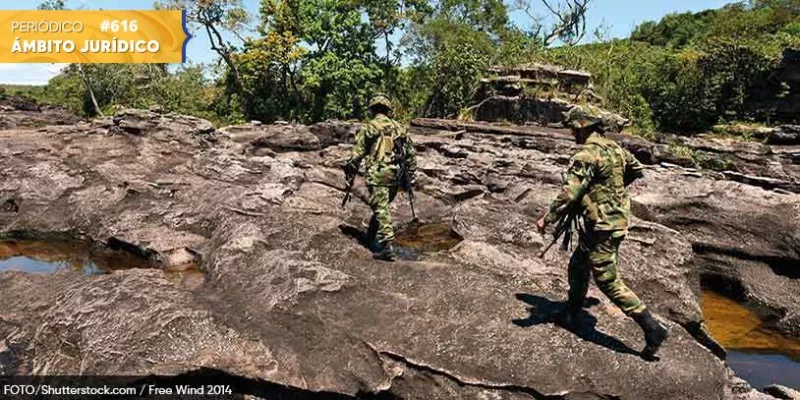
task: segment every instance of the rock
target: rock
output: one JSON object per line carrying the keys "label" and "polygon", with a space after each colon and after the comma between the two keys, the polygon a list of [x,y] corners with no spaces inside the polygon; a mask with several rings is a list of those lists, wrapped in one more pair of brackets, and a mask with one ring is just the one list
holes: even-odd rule
{"label": "rock", "polygon": [[35,112],[41,112],[41,107],[35,99],[28,97],[24,95],[13,95],[9,96],[4,94],[0,94],[0,105],[6,107],[6,110],[11,110]]}
{"label": "rock", "polygon": [[488,173],[484,181],[485,186],[486,185],[490,192],[496,193],[505,191],[509,184],[505,181],[500,178],[497,174],[493,173]]}
{"label": "rock", "polygon": [[271,125],[253,124],[225,127],[221,131],[236,142],[251,145],[250,151],[255,154],[264,150],[260,149],[269,149],[275,151],[303,151],[318,150],[328,146],[344,143],[352,143],[356,133],[361,125],[357,123],[332,120],[308,126],[292,124],[277,124]]}
{"label": "rock", "polygon": [[262,126],[257,129],[257,137],[249,143],[254,149],[263,148],[267,148],[278,151],[305,150],[317,150],[321,148],[320,140],[311,131],[308,126],[298,125],[273,125],[269,126]]}
{"label": "rock", "polygon": [[767,139],[768,144],[781,145],[800,145],[800,125],[784,125],[776,128]]}
{"label": "rock", "polygon": [[180,139],[184,139],[193,136],[204,136],[211,137],[211,134],[216,130],[211,122],[195,117],[173,114],[161,114],[148,110],[130,109],[126,109],[117,113],[113,118],[114,128],[122,132],[137,135],[153,135],[163,140]]}
{"label": "rock", "polygon": [[475,111],[475,119],[479,121],[497,122],[500,121],[509,121],[522,124],[529,121],[538,123],[544,125],[551,123],[559,123],[563,121],[563,114],[571,108],[571,104],[563,100],[553,99],[529,99],[525,98],[497,95],[480,101],[480,105]]}
{"label": "rock", "polygon": [[[564,131],[525,127],[492,127],[493,134],[469,132],[462,140],[442,135],[412,135],[418,150],[421,175],[414,206],[421,221],[450,224],[463,241],[450,250],[427,254],[415,261],[377,262],[351,233],[369,218],[364,185],[358,181],[352,202],[342,210],[341,161],[349,155],[349,146],[324,146],[311,128],[295,125],[229,127],[215,142],[188,139],[184,124],[169,132],[162,128],[185,119],[164,115],[153,127],[146,112],[124,117],[143,129],[135,134],[96,135],[78,131],[23,130],[0,133],[0,199],[15,199],[17,212],[0,212],[0,231],[36,232],[77,232],[100,243],[121,243],[170,265],[194,259],[207,276],[203,286],[189,290],[169,280],[159,270],[128,270],[92,278],[74,274],[34,275],[0,272],[1,334],[9,351],[0,352],[0,366],[35,374],[183,375],[211,370],[242,379],[275,398],[298,397],[443,399],[450,398],[524,399],[531,398],[728,399],[734,383],[725,364],[710,352],[697,297],[699,280],[691,244],[756,238],[755,245],[785,256],[795,239],[785,234],[800,227],[791,199],[737,182],[681,177],[680,172],[649,169],[636,197],[652,222],[637,219],[620,251],[625,279],[653,310],[668,321],[672,334],[656,364],[643,361],[637,354],[644,344],[640,329],[593,288],[588,309],[592,327],[576,335],[552,323],[566,296],[568,255],[554,250],[541,259],[539,253],[550,239],[537,233],[534,219],[557,192],[570,155],[576,148]],[[740,191],[719,196],[705,214],[685,204],[705,187]],[[707,233],[685,228],[670,200],[690,209],[692,218],[718,217]],[[401,193],[391,207],[396,224],[411,220],[411,209]],[[516,146],[517,138],[551,141],[553,154]],[[453,147],[467,156],[452,159],[443,149]],[[763,228],[754,221],[764,214],[773,225]],[[241,151],[247,148],[273,151],[269,156]],[[737,221],[735,210],[743,210],[751,220]],[[658,196],[649,204],[640,197],[649,192]]]}
{"label": "rock", "polygon": [[791,182],[773,178],[754,176],[752,176],[730,171],[725,171],[724,174],[728,179],[742,182],[767,189],[782,189],[789,192],[800,193],[800,186]]}
{"label": "rock", "polygon": [[649,170],[643,183],[638,184],[632,202],[635,215],[680,231],[691,241],[700,274],[710,285],[715,285],[734,298],[743,298],[770,311],[781,330],[790,335],[800,335],[800,299],[791,294],[800,290],[800,272],[796,267],[800,262],[800,194],[779,194],[743,183],[674,176],[674,172]]}
{"label": "rock", "polygon": [[784,386],[778,385],[771,385],[764,388],[764,392],[778,399],[793,400],[800,400],[800,391],[795,390]]}
{"label": "rock", "polygon": [[9,96],[4,99],[0,95],[0,107],[3,110],[0,114],[0,129],[29,128],[35,128],[54,125],[68,125],[77,124],[81,119],[73,113],[64,108],[47,105],[39,105],[33,100],[23,96]]}
{"label": "rock", "polygon": [[[482,79],[474,101],[472,112],[476,120],[492,122],[512,122],[522,124],[533,122],[543,126],[554,124],[563,124],[565,113],[578,104],[591,107],[590,103],[598,103],[601,99],[593,92],[592,77],[588,72],[569,70],[558,66],[533,63],[514,67],[493,66],[486,71],[492,76]],[[628,122],[624,117],[603,110],[602,112],[610,130],[620,131]]]}
{"label": "rock", "polygon": [[768,137],[774,133],[774,129],[764,126],[749,124],[731,124],[727,125],[716,125],[712,127],[712,132],[725,135],[739,136],[763,139]]}
{"label": "rock", "polygon": [[360,128],[362,124],[350,122],[333,120],[323,122],[314,124],[308,127],[311,131],[319,140],[322,146],[326,147],[341,143],[353,143],[357,132]]}
{"label": "rock", "polygon": [[114,125],[129,133],[142,134],[155,129],[158,125],[160,121],[160,116],[156,113],[149,110],[127,109],[121,111],[115,115],[113,119]]}

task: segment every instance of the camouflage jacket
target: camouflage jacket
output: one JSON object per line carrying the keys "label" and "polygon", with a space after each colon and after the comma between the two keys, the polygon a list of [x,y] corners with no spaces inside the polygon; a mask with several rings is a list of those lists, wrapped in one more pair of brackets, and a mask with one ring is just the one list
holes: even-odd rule
{"label": "camouflage jacket", "polygon": [[552,203],[545,220],[549,223],[557,222],[574,204],[581,212],[588,230],[613,232],[615,236],[627,234],[630,215],[630,201],[627,186],[637,179],[643,177],[643,167],[632,154],[613,141],[594,132],[587,140],[582,150],[572,158],[566,181],[561,191]]}
{"label": "camouflage jacket", "polygon": [[416,166],[416,160],[412,141],[403,125],[382,114],[378,114],[375,118],[365,124],[356,135],[356,142],[349,163],[357,168],[364,159],[366,171],[365,178],[368,185],[377,186],[390,186],[398,184],[396,176],[398,166],[401,161],[397,159],[398,155],[395,149],[395,144],[403,144],[406,156],[405,160],[411,180],[415,176]]}

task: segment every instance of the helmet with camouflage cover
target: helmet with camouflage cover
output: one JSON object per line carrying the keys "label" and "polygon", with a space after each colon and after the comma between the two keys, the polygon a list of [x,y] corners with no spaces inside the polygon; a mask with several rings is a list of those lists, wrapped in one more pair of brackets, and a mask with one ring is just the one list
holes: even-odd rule
{"label": "helmet with camouflage cover", "polygon": [[377,95],[373,96],[369,103],[368,108],[371,109],[378,107],[384,107],[391,112],[392,108],[392,105],[390,100],[387,96],[382,94]]}
{"label": "helmet with camouflage cover", "polygon": [[604,120],[600,112],[593,107],[576,105],[574,106],[564,113],[564,125],[574,129],[580,129],[594,127],[602,129],[603,127]]}
{"label": "helmet with camouflage cover", "polygon": [[578,129],[594,127],[601,131],[620,132],[631,121],[617,114],[606,111],[594,106],[588,105],[576,105],[569,109],[564,115],[564,125],[574,129]]}

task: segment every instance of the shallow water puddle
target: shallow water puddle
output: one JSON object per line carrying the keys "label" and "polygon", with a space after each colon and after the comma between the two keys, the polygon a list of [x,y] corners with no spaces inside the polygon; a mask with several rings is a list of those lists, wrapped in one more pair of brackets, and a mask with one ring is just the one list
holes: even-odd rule
{"label": "shallow water puddle", "polygon": [[[0,272],[7,271],[18,271],[36,274],[50,274],[69,271],[82,273],[86,275],[96,275],[107,274],[117,270],[149,268],[154,268],[149,259],[123,250],[117,250],[101,245],[93,245],[86,241],[72,240],[28,240],[2,239],[0,243]],[[196,287],[203,283],[204,275],[195,263],[164,268],[165,277],[172,282],[183,286]]]}
{"label": "shallow water puddle", "polygon": [[735,301],[710,290],[704,290],[701,300],[701,305],[709,330],[722,346],[729,350],[727,362],[737,375],[759,389],[771,384],[778,384],[800,389],[800,339],[786,337],[769,327],[751,310]]}
{"label": "shallow water puddle", "polygon": [[46,274],[70,271],[82,272],[87,275],[95,275],[108,273],[117,270],[137,268],[152,268],[149,260],[121,250],[114,250],[100,246],[93,246],[86,242],[75,240],[21,240],[7,239],[0,241],[0,271],[20,271],[29,273]]}
{"label": "shallow water puddle", "polygon": [[394,241],[396,250],[401,259],[418,259],[422,254],[439,252],[451,249],[464,240],[461,236],[451,228],[449,224],[439,223],[432,223],[418,224],[412,223],[408,227],[397,233]]}

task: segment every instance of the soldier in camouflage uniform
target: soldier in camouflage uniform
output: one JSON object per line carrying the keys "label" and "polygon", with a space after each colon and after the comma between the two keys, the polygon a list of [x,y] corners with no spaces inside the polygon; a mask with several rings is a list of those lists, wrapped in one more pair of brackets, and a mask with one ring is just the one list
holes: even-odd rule
{"label": "soldier in camouflage uniform", "polygon": [[575,106],[566,116],[578,143],[584,146],[572,159],[565,184],[545,215],[537,223],[538,230],[543,233],[546,226],[559,220],[571,209],[581,209],[584,226],[579,238],[579,244],[571,258],[568,271],[570,287],[566,313],[562,322],[573,329],[578,321],[588,289],[590,273],[598,287],[611,301],[639,324],[644,332],[646,344],[641,357],[650,360],[656,359],[655,354],[668,335],[667,329],[654,318],[636,294],[627,287],[618,274],[619,246],[627,234],[630,220],[630,201],[627,186],[643,176],[641,164],[626,150],[604,136],[604,117],[588,107]]}
{"label": "soldier in camouflage uniform", "polygon": [[[402,184],[407,185],[414,185],[416,163],[413,144],[404,126],[391,118],[392,107],[388,98],[383,95],[377,95],[368,103],[372,118],[357,134],[352,156],[345,167],[345,173],[348,180],[356,175],[362,160],[365,159],[366,169],[365,177],[370,195],[370,206],[373,213],[369,228],[369,236],[373,241],[374,258],[393,262],[395,255],[392,245],[394,235],[390,211],[390,205],[397,193],[398,187],[398,165],[404,163],[409,181]],[[397,146],[403,146],[405,159],[401,160]]]}

